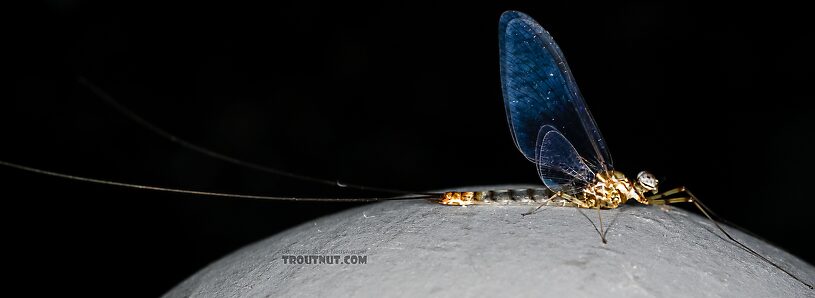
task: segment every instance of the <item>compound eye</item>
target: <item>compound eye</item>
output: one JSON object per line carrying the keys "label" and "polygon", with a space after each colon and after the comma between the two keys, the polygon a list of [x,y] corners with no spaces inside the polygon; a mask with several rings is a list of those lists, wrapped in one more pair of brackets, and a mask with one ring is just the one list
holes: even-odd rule
{"label": "compound eye", "polygon": [[638,181],[644,186],[650,188],[655,188],[658,182],[654,175],[646,171],[641,171],[637,176]]}

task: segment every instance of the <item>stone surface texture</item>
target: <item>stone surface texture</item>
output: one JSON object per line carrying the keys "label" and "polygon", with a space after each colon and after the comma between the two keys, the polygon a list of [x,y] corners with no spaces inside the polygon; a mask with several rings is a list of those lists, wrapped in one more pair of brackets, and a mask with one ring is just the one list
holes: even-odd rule
{"label": "stone surface texture", "polygon": [[[389,201],[362,206],[312,221],[245,247],[207,266],[167,293],[165,297],[326,296],[424,296],[447,297],[473,296],[622,297],[815,297],[815,293],[781,271],[742,250],[725,238],[707,219],[674,207],[626,205],[618,209],[602,211],[603,222],[607,228],[608,244],[603,244],[592,222],[597,223],[597,211],[547,206],[541,213],[522,217],[532,206],[483,206],[451,207],[420,200],[407,201]],[[725,227],[735,238],[810,283],[815,282],[815,268],[792,255],[735,229]],[[358,255],[367,257],[366,264],[284,264],[283,255],[315,255]]]}

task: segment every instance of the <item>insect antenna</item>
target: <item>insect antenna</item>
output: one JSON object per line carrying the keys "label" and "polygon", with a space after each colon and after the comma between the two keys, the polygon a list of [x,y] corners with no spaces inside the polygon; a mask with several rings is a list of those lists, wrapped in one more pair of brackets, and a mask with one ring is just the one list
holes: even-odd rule
{"label": "insect antenna", "polygon": [[794,279],[798,281],[810,289],[815,289],[813,286],[806,282],[762,255],[735,239],[721,227],[712,217],[721,218],[716,214],[702,202],[691,193],[686,190],[686,191],[691,198],[693,198],[692,203],[714,224],[716,228],[722,232],[726,237],[735,243],[741,248],[753,255],[759,258],[785,273]]}
{"label": "insect antenna", "polygon": [[320,202],[370,202],[396,200],[432,199],[438,196],[418,194],[410,196],[382,198],[315,198],[281,197],[232,193],[210,192],[185,189],[163,187],[137,184],[92,178],[61,173],[26,166],[0,160],[0,165],[25,171],[50,176],[71,180],[120,187],[164,192],[217,197],[223,197],[249,199],[283,201]]}
{"label": "insect antenna", "polygon": [[442,193],[419,192],[355,184],[345,183],[338,180],[331,180],[312,177],[281,170],[250,162],[222,154],[183,139],[157,126],[141,117],[133,111],[121,104],[106,92],[82,76],[78,76],[76,81],[88,88],[96,95],[102,99],[116,110],[139,125],[167,140],[188,149],[199,153],[209,157],[247,168],[275,175],[287,177],[299,180],[322,184],[337,187],[394,194],[399,195],[415,195],[438,196]]}

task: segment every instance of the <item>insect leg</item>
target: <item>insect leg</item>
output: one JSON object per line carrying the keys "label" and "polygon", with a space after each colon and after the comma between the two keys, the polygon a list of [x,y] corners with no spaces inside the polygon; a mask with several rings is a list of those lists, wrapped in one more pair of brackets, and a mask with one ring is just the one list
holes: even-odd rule
{"label": "insect leg", "polygon": [[[542,202],[539,206],[530,212],[522,213],[522,216],[530,215],[536,213],[540,209],[545,206],[555,198],[559,197],[564,199],[570,203],[575,205],[573,207],[586,208],[594,208],[584,203],[586,202],[581,201],[575,197],[566,193],[561,192],[563,191],[558,191],[547,199]],[[566,207],[565,201],[563,207]]]}
{"label": "insect leg", "polygon": [[[595,224],[595,228],[601,238],[601,240],[605,245],[607,242],[605,236],[600,209],[599,205],[592,207],[582,201],[571,195],[561,192],[557,192],[551,196],[538,206],[538,207],[531,211],[526,213],[522,213],[522,216],[530,215],[535,213],[541,209],[544,206],[555,198],[559,197],[564,199],[575,205],[576,210],[580,211],[580,208],[593,208],[597,210],[600,227],[598,231]],[[580,212],[588,221],[594,225],[590,218],[581,212]]]}
{"label": "insect leg", "polygon": [[[685,202],[694,204],[714,225],[719,230],[730,240],[749,253],[762,260],[785,273],[810,289],[815,289],[813,286],[778,265],[742,243],[735,239],[721,227],[717,221],[712,217],[721,218],[717,215],[688,190],[684,187],[678,187],[646,198],[650,204],[657,205],[662,205]],[[664,197],[682,193],[688,196],[670,198],[664,198]]]}
{"label": "insect leg", "polygon": [[531,211],[524,213],[520,214],[523,216],[530,215],[535,213],[544,206],[548,203],[553,199],[557,197],[562,197],[562,192],[558,192],[554,194],[547,199],[542,202],[538,207]]}
{"label": "insect leg", "polygon": [[575,210],[583,216],[594,228],[596,232],[597,232],[601,239],[602,243],[606,244],[607,242],[605,237],[605,233],[602,227],[602,219],[599,214],[600,214],[600,208],[595,207],[591,207],[598,210],[598,216],[600,219],[600,228],[598,228],[597,224],[589,218],[590,217],[583,212],[582,212],[580,207],[576,207]]}
{"label": "insect leg", "polygon": [[599,231],[601,237],[601,241],[605,244],[607,243],[607,241],[605,237],[604,229],[602,219],[599,205],[594,208],[598,211],[597,212],[599,221],[600,230]]}
{"label": "insect leg", "polygon": [[677,203],[686,203],[691,202],[694,200],[692,198],[688,197],[676,197],[678,198],[661,199],[657,199],[649,200],[651,206],[652,205],[665,205]]}
{"label": "insect leg", "polygon": [[684,187],[676,187],[678,188],[671,189],[655,195],[647,197],[648,200],[655,200],[659,199],[679,193],[687,193],[691,196],[689,191]]}

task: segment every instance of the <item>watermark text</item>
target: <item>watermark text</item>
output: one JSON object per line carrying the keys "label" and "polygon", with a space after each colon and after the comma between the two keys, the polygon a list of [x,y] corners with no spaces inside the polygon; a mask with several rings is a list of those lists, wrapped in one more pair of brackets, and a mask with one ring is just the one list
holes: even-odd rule
{"label": "watermark text", "polygon": [[325,264],[350,265],[367,264],[367,255],[327,255],[319,254],[301,255],[285,254],[281,256],[284,264]]}

